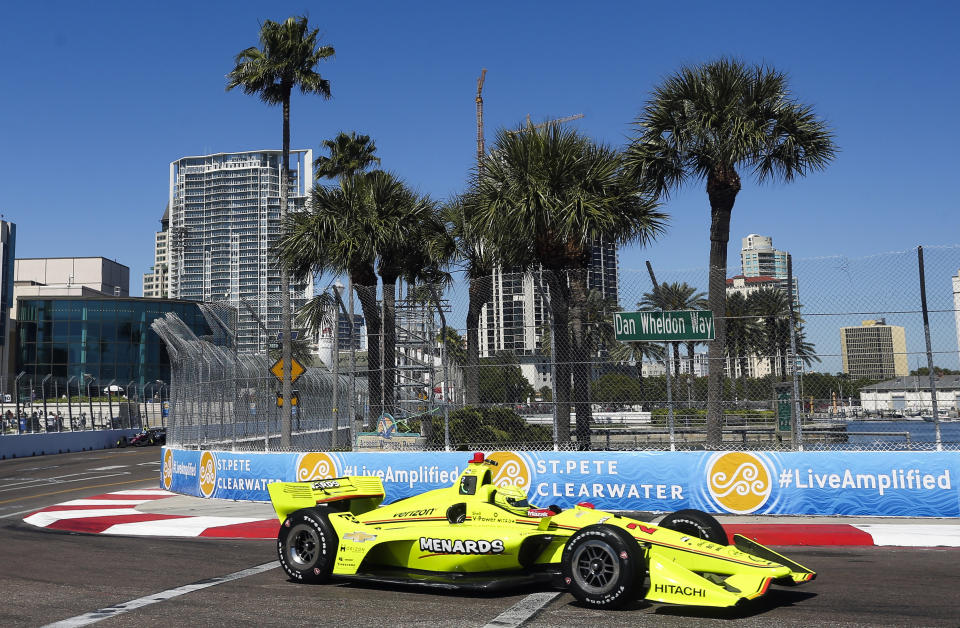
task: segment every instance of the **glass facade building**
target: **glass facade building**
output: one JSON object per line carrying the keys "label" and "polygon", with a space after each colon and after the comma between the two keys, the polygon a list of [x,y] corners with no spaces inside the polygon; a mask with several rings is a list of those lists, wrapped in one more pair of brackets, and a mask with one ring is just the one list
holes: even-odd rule
{"label": "glass facade building", "polygon": [[55,383],[59,391],[65,392],[68,379],[72,376],[71,391],[84,379],[84,373],[93,376],[92,385],[102,390],[112,382],[124,388],[132,381],[140,392],[144,385],[160,380],[170,383],[170,364],[165,345],[151,328],[151,323],[169,312],[176,314],[197,336],[208,335],[212,332],[195,302],[138,298],[66,297],[22,298],[18,300],[16,373],[23,372],[21,384],[27,381],[40,382],[47,374],[52,375],[47,390],[53,390]]}

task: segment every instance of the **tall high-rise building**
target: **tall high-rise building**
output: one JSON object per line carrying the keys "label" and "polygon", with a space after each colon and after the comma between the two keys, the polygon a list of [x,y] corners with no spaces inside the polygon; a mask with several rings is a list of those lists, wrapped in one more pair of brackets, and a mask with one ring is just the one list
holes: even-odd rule
{"label": "tall high-rise building", "polygon": [[[237,347],[242,351],[264,352],[281,327],[281,303],[280,272],[270,251],[280,233],[280,169],[282,150],[265,150],[186,157],[170,163],[168,266],[168,298],[209,302],[226,301],[238,309]],[[292,212],[303,209],[313,182],[312,150],[292,150],[288,191],[288,209]],[[291,282],[291,300],[295,310],[312,295],[312,283],[298,284]]]}
{"label": "tall high-rise building", "polygon": [[[518,357],[525,376],[536,389],[550,385],[549,361],[545,359],[540,349],[544,326],[551,319],[548,304],[549,291],[541,270],[523,272],[497,267],[490,278],[492,299],[484,305],[480,315],[480,357],[489,357],[499,352],[510,352]],[[604,299],[610,299],[615,305],[618,301],[618,258],[616,244],[599,241],[592,246],[588,275],[588,289]]]}
{"label": "tall high-rise building", "polygon": [[143,277],[143,297],[148,298],[167,298],[167,288],[169,261],[168,244],[169,240],[169,204],[161,219],[161,230],[155,233],[155,242],[154,263],[149,272],[145,273]]}
{"label": "tall high-rise building", "polygon": [[[740,293],[746,296],[763,289],[780,289],[789,294],[790,288],[788,281],[788,252],[774,249],[771,237],[755,234],[750,234],[742,239],[741,258],[741,274],[726,280],[726,294]],[[773,355],[758,355],[752,354],[743,360],[727,360],[727,371],[732,376],[764,377],[772,373],[780,376],[780,360]],[[800,303],[797,278],[793,276],[793,305],[799,310]],[[798,359],[796,367],[801,368],[802,364]]]}
{"label": "tall high-rise building", "polygon": [[881,380],[909,375],[908,358],[906,348],[904,327],[900,326],[887,325],[885,319],[864,320],[859,327],[841,327],[841,346],[843,371],[854,377]]}

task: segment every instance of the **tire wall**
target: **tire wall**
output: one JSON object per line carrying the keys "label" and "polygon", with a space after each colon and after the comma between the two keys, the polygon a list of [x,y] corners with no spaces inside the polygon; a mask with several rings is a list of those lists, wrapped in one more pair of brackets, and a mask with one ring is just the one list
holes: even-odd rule
{"label": "tire wall", "polygon": [[[665,512],[693,508],[717,514],[837,515],[860,516],[960,517],[960,452],[558,452],[497,451],[484,453],[494,462],[495,484],[517,483],[529,493],[531,503],[541,506],[553,504],[566,508],[580,502],[589,502],[599,509]],[[384,481],[387,503],[432,489],[450,486],[462,471],[471,455],[467,452],[352,452],[250,453],[186,450],[164,447],[160,486],[174,492],[208,498],[269,502],[267,484],[276,481],[302,481],[353,475],[377,475]]]}

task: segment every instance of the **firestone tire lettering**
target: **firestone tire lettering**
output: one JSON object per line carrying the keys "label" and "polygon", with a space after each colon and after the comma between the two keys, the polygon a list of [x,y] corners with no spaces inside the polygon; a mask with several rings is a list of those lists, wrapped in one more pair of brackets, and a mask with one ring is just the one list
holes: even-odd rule
{"label": "firestone tire lettering", "polygon": [[707,513],[693,509],[683,509],[675,512],[662,519],[658,526],[693,536],[718,545],[728,545],[727,535],[721,524],[713,517]]}
{"label": "firestone tire lettering", "polygon": [[336,535],[324,511],[316,509],[304,509],[291,514],[280,528],[277,539],[277,549],[279,562],[290,578],[304,583],[322,583],[328,581],[333,568],[336,552]]}
{"label": "firestone tire lettering", "polygon": [[646,570],[641,551],[635,540],[624,530],[613,526],[600,524],[588,526],[575,533],[564,548],[561,563],[564,579],[571,593],[579,602],[598,608],[616,608],[643,596],[646,579]]}

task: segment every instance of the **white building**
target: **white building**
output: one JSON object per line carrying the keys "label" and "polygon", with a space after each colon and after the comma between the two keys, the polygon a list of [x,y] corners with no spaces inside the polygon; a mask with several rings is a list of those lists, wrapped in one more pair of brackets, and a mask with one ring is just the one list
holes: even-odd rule
{"label": "white building", "polygon": [[[264,352],[281,327],[281,303],[280,274],[270,250],[280,233],[280,149],[186,157],[170,163],[168,268],[168,298],[209,302],[226,301],[238,310],[237,346],[242,351]],[[302,210],[313,183],[312,150],[291,150],[288,211]],[[291,284],[291,300],[294,311],[312,295],[312,282]]]}
{"label": "white building", "polygon": [[[932,397],[929,385],[929,376],[905,376],[861,388],[860,393],[860,405],[868,412],[895,412],[910,415],[919,415],[932,416]],[[955,416],[960,405],[960,375],[944,375],[935,378],[938,410],[945,411],[949,414]]]}
{"label": "white building", "polygon": [[960,272],[959,270],[956,276],[952,277],[953,297],[954,308],[956,328],[958,348],[958,353],[960,353]]}
{"label": "white building", "polygon": [[[500,352],[509,352],[515,355],[524,375],[536,390],[553,385],[549,359],[543,356],[540,346],[545,326],[550,324],[549,293],[542,271],[516,272],[497,266],[489,279],[479,281],[490,281],[491,300],[483,306],[479,318],[480,340],[480,357],[490,357]],[[617,247],[613,243],[597,241],[592,246],[587,282],[589,290],[597,293],[603,299],[610,299],[615,305],[618,301],[619,267]]]}
{"label": "white building", "polygon": [[169,240],[169,205],[161,218],[161,230],[155,233],[154,244],[154,263],[149,272],[145,273],[143,277],[143,297],[148,298],[167,298],[169,258],[168,244]]}

